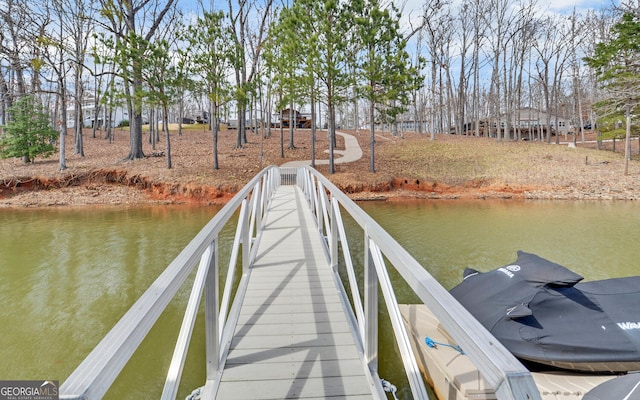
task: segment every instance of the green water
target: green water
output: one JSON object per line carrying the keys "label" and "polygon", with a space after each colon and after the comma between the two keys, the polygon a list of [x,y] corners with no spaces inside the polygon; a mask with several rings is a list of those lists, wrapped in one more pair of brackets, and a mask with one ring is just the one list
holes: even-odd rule
{"label": "green water", "polygon": [[[460,283],[465,266],[485,271],[509,264],[516,259],[516,251],[521,250],[537,254],[567,267],[583,275],[586,280],[602,279],[640,274],[640,262],[637,251],[640,238],[640,203],[634,202],[494,201],[433,201],[418,200],[397,202],[364,202],[359,205],[368,213],[448,290]],[[412,398],[395,343],[391,326],[381,302],[380,311],[380,376],[398,385],[398,397],[403,400]],[[396,272],[390,271],[396,296],[401,303],[420,302]],[[351,249],[361,248],[363,232],[351,222],[348,231]],[[360,253],[355,263],[358,269],[362,269],[362,254]]]}
{"label": "green water", "polygon": [[463,268],[470,267],[484,272],[507,264],[515,260],[517,250],[534,253],[565,266],[583,275],[586,280],[592,280],[640,274],[640,261],[637,250],[640,239],[640,202],[522,201],[404,201],[406,202],[360,203],[361,207],[367,212],[448,289],[460,282]]}
{"label": "green water", "polygon": [[[163,207],[119,209],[104,208],[37,210],[0,210],[0,379],[65,379],[170,262],[217,211],[215,207]],[[510,263],[518,250],[533,252],[566,266],[590,279],[597,279],[640,274],[636,251],[640,237],[640,203],[629,202],[411,201],[399,202],[365,202],[359,204],[370,214],[431,273],[448,289],[457,284],[465,267],[487,270]],[[158,398],[162,388],[188,296],[186,287],[170,305],[106,396],[111,399]],[[203,337],[198,333],[193,339],[178,398],[182,398],[204,382]],[[408,388],[404,387],[389,330],[384,323],[381,338],[381,375],[399,385],[400,398],[409,399]],[[400,280],[395,278],[396,294],[401,302],[416,301]],[[352,251],[360,245],[362,236],[352,224],[348,230],[353,234]],[[201,317],[194,332],[203,333]],[[233,231],[225,233],[225,240],[231,241]]]}
{"label": "green water", "polygon": [[[217,207],[155,207],[130,209],[96,208],[65,210],[0,210],[0,361],[0,379],[49,379],[62,381],[66,378],[173,259],[217,211]],[[159,398],[189,293],[181,290],[109,392],[107,398]],[[203,368],[192,368],[183,379],[186,393],[204,382]],[[204,346],[201,338],[194,338],[193,347]]]}

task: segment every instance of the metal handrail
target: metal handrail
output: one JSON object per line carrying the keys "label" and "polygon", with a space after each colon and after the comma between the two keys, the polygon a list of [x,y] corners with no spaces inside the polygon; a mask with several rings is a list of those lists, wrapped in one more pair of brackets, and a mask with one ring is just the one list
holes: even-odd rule
{"label": "metal handrail", "polygon": [[[298,170],[297,183],[304,193],[312,211],[316,214],[317,228],[325,236],[332,267],[338,272],[338,244],[340,243],[349,278],[352,302],[351,317],[359,332],[360,345],[364,348],[365,358],[373,374],[377,374],[378,360],[378,287],[382,291],[414,399],[429,399],[418,369],[387,270],[386,259],[462,348],[500,400],[536,400],[541,398],[530,372],[422,267],[415,259],[366,213],[325,177],[308,166]],[[361,297],[353,269],[350,252],[340,213],[342,207],[364,231],[364,293]]]}
{"label": "metal handrail", "polygon": [[[175,399],[199,305],[204,292],[206,360],[206,379],[201,398],[213,398],[217,390],[239,312],[240,303],[233,300],[243,297],[247,288],[249,269],[257,248],[264,215],[273,193],[280,184],[291,184],[293,174],[316,218],[317,227],[326,239],[327,255],[334,273],[338,276],[340,246],[347,271],[351,300],[348,316],[356,334],[356,341],[373,378],[378,378],[378,288],[382,291],[414,398],[427,400],[428,396],[415,359],[387,271],[386,258],[462,347],[500,399],[541,399],[529,372],[496,340],[414,259],[385,231],[349,198],[318,172],[308,167],[293,170],[268,167],[259,173],[228,203],[218,212],[170,264],[60,387],[60,399],[101,399],[190,273],[198,267],[163,391],[162,399]],[[345,210],[364,231],[364,293],[361,297],[340,210]],[[238,220],[223,294],[219,294],[218,235],[239,209]],[[242,274],[234,298],[232,294],[237,271],[242,266]],[[341,286],[343,303],[349,303],[345,289]]]}
{"label": "metal handrail", "polygon": [[[102,398],[195,266],[199,264],[162,395],[162,399],[175,399],[201,296],[205,292],[205,313],[207,382],[213,382],[220,372],[230,341],[224,342],[234,328],[235,322],[228,309],[233,301],[231,297],[232,285],[240,257],[243,273],[248,269],[262,223],[262,218],[272,194],[280,183],[280,170],[276,167],[267,167],[257,175],[224,206],[189,243],[65,381],[60,388],[60,399],[97,399]],[[240,213],[225,287],[222,297],[222,307],[219,306],[218,236],[240,207]]]}

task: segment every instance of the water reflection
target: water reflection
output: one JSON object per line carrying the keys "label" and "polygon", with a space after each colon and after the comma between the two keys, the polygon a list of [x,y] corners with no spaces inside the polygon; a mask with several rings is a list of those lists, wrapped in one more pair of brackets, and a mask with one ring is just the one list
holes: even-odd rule
{"label": "water reflection", "polygon": [[[212,216],[219,209],[210,207],[152,207],[148,208],[116,209],[91,208],[68,210],[0,210],[0,359],[0,379],[65,379]],[[485,271],[514,261],[518,249],[534,253],[572,269],[590,279],[636,275],[640,272],[635,252],[640,234],[640,204],[631,202],[478,201],[362,202],[361,206],[448,289],[458,284],[465,266]],[[157,398],[160,394],[189,293],[186,287],[168,307],[114,385],[107,398]],[[381,323],[381,375],[399,386],[400,398],[411,398],[408,388],[401,383],[401,370],[388,325]],[[193,338],[179,395],[181,399],[204,381],[204,334]],[[356,253],[355,266],[362,275],[362,256],[355,251],[362,248],[363,235],[351,224],[348,228],[351,249]],[[392,271],[397,297],[404,302],[417,301],[401,279]],[[202,318],[198,319],[194,332],[203,332]],[[224,233],[226,240],[232,241],[233,230]]]}
{"label": "water reflection", "polygon": [[463,268],[469,267],[484,271],[507,264],[515,259],[517,249],[535,253],[576,271],[590,280],[633,275],[640,273],[634,252],[640,233],[640,204],[632,202],[500,201],[415,201],[376,203],[361,203],[362,207],[446,287],[450,288],[459,283]]}
{"label": "water reflection", "polygon": [[[217,211],[219,207],[153,207],[128,209],[96,208],[65,210],[0,210],[0,299],[2,306],[0,313],[0,351],[3,361],[0,365],[0,379],[57,379],[62,381],[66,378],[173,259]],[[150,370],[167,368],[169,361],[164,353],[152,349],[143,357],[154,362],[133,363],[142,374],[149,377]],[[171,349],[175,340],[187,294],[172,304],[174,318],[169,318],[171,332],[164,348]],[[148,395],[149,385],[160,392],[163,383],[152,382],[146,383],[128,381],[129,388],[111,398],[130,398],[132,385]],[[144,340],[154,347],[160,342],[153,335]]]}

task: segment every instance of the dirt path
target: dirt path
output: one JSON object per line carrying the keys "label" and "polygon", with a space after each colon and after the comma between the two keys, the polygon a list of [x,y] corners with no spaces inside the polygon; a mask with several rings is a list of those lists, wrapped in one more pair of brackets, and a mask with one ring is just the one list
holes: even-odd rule
{"label": "dirt path", "polygon": [[[362,158],[363,153],[357,138],[353,135],[341,132],[336,132],[336,134],[342,137],[344,141],[344,150],[335,150],[333,153],[342,156],[334,159],[334,163],[338,164],[354,162]],[[302,160],[298,161],[293,161],[287,162],[281,165],[283,167],[298,167],[311,165],[311,160]],[[315,159],[315,165],[329,165],[329,159]],[[329,150],[325,150],[325,153],[329,154]]]}

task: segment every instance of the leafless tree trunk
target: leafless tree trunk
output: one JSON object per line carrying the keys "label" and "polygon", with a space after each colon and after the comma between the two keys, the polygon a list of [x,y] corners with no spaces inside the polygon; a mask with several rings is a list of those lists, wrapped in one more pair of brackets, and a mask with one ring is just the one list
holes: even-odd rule
{"label": "leafless tree trunk", "polygon": [[[579,49],[578,44],[585,38],[584,31],[581,32],[577,27],[578,24],[583,25],[585,21],[582,20],[574,9],[574,11],[570,19],[570,38],[569,40],[570,48],[567,53],[572,54],[571,63],[573,77],[572,81],[573,89],[573,94],[575,105],[574,109],[575,111],[573,120],[579,124],[578,127],[581,138],[581,143],[585,142],[584,122],[583,113],[583,102],[581,86],[580,65],[577,54]],[[578,134],[578,130],[574,129],[574,144],[576,144]]]}
{"label": "leafless tree trunk", "polygon": [[466,133],[467,121],[467,114],[466,109],[468,93],[468,85],[467,54],[472,45],[472,41],[470,39],[472,32],[465,28],[472,23],[472,16],[471,11],[472,7],[467,1],[461,5],[458,21],[459,22],[460,46],[460,66],[456,110],[456,117],[455,117],[457,133],[462,134]]}
{"label": "leafless tree trunk", "polygon": [[[7,121],[7,110],[10,106],[10,97],[8,85],[3,73],[0,71],[0,125],[4,125]],[[1,129],[0,131],[0,137],[2,134]],[[0,61],[0,70],[2,66]]]}
{"label": "leafless tree trunk", "polygon": [[13,102],[14,98],[22,96],[26,93],[26,89],[24,75],[25,70],[29,64],[28,56],[29,52],[27,46],[33,43],[31,32],[33,31],[34,23],[31,18],[32,13],[29,4],[26,0],[6,0],[0,10],[0,42],[0,54],[4,56],[8,61],[11,74],[9,81],[5,104],[9,107]]}
{"label": "leafless tree trunk", "polygon": [[75,101],[74,105],[76,121],[75,126],[75,142],[74,150],[77,155],[84,156],[83,136],[84,116],[83,104],[84,96],[84,83],[83,74],[85,67],[85,56],[88,47],[89,39],[93,32],[91,13],[93,8],[91,3],[84,0],[73,0],[73,3],[68,5],[70,21],[69,27],[75,43],[73,56],[74,64],[74,71]]}
{"label": "leafless tree trunk", "polygon": [[422,18],[425,23],[424,28],[426,36],[426,43],[429,55],[431,78],[431,86],[429,104],[431,125],[430,126],[431,140],[435,140],[435,133],[443,133],[443,115],[442,88],[443,88],[441,76],[442,63],[442,55],[440,54],[447,31],[450,27],[448,9],[445,8],[443,0],[427,0],[423,7],[424,13]]}
{"label": "leafless tree trunk", "polygon": [[536,43],[533,48],[537,56],[536,68],[537,74],[537,81],[542,87],[544,98],[544,104],[546,115],[545,125],[547,134],[545,139],[547,143],[551,143],[551,125],[552,97],[556,87],[557,77],[555,73],[558,67],[553,63],[558,60],[563,49],[560,36],[559,22],[551,17],[547,17],[540,26],[541,28],[538,32]]}
{"label": "leafless tree trunk", "polygon": [[[231,23],[232,35],[236,48],[236,59],[234,67],[236,83],[236,94],[238,121],[238,127],[236,147],[241,149],[246,141],[246,118],[249,87],[254,80],[259,68],[259,61],[267,26],[273,0],[268,0],[259,7],[254,2],[246,0],[240,1],[236,11],[232,0],[228,0],[228,15]],[[258,25],[253,32],[249,20],[258,20]]]}
{"label": "leafless tree trunk", "polygon": [[[491,34],[490,44],[492,56],[492,72],[491,89],[490,91],[493,95],[491,101],[493,105],[493,116],[495,120],[498,141],[502,141],[501,116],[501,98],[504,98],[503,90],[506,90],[506,82],[501,81],[501,57],[503,59],[504,43],[508,36],[513,17],[513,10],[509,0],[490,0],[488,9],[485,15],[485,21]],[[503,61],[503,69],[505,67]]]}
{"label": "leafless tree trunk", "polygon": [[289,111],[289,140],[288,149],[295,149],[294,142],[294,129],[296,125],[296,116],[293,109],[294,105],[292,101],[290,104]]}
{"label": "leafless tree trunk", "polygon": [[472,68],[473,70],[473,83],[472,106],[472,112],[474,115],[475,126],[474,128],[476,135],[479,135],[480,129],[480,119],[481,119],[479,94],[480,88],[480,72],[481,66],[480,59],[480,55],[485,37],[487,26],[483,21],[482,16],[486,13],[485,8],[486,6],[484,1],[480,0],[473,0],[471,4],[472,6],[472,16],[473,52]]}

